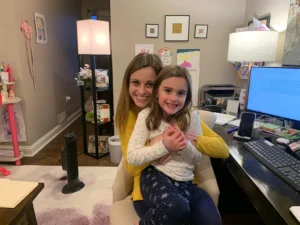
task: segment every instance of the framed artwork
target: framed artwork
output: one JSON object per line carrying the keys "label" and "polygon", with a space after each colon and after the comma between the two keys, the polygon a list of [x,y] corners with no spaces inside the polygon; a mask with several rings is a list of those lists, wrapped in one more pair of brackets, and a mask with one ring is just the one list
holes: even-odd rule
{"label": "framed artwork", "polygon": [[[269,28],[270,28],[270,20],[271,16],[269,16],[271,15],[267,16],[257,19],[260,21],[264,24]],[[254,21],[249,21],[248,24],[249,27],[253,22]]]}
{"label": "framed artwork", "polygon": [[159,36],[159,24],[146,24],[146,38],[158,38]]}
{"label": "framed artwork", "polygon": [[37,13],[34,13],[34,18],[36,30],[36,42],[42,44],[47,44],[47,34],[46,27],[45,16],[41,14]]}
{"label": "framed artwork", "polygon": [[208,32],[208,25],[206,24],[197,24],[195,25],[194,38],[207,38]]}
{"label": "framed artwork", "polygon": [[188,15],[166,15],[165,18],[165,41],[189,41],[189,30],[190,16]]}

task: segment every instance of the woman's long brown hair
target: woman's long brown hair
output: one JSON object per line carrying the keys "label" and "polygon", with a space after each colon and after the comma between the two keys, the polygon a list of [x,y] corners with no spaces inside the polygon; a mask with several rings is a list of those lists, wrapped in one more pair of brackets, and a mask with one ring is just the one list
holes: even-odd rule
{"label": "woman's long brown hair", "polygon": [[179,66],[170,65],[163,68],[159,74],[154,84],[152,98],[150,104],[150,112],[146,120],[146,125],[149,130],[153,130],[158,129],[163,118],[163,111],[158,102],[157,96],[159,87],[163,81],[169,78],[173,77],[184,78],[186,81],[188,87],[187,92],[185,103],[182,109],[177,112],[176,114],[172,115],[167,118],[167,122],[171,122],[175,121],[179,128],[184,132],[185,132],[190,124],[190,114],[192,95],[190,75],[187,69]]}
{"label": "woman's long brown hair", "polygon": [[115,123],[117,128],[119,132],[120,133],[124,132],[126,126],[128,115],[130,108],[134,103],[129,94],[129,85],[131,74],[135,73],[134,72],[143,68],[149,67],[153,68],[156,74],[158,74],[161,70],[163,66],[161,60],[157,55],[153,54],[142,53],[135,56],[130,63],[127,68],[124,75],[120,94],[115,117]]}

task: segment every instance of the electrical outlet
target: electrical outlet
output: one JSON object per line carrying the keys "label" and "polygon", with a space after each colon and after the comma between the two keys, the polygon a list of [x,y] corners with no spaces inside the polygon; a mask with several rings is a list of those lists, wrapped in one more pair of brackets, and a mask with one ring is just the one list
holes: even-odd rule
{"label": "electrical outlet", "polygon": [[58,115],[58,124],[62,124],[66,119],[66,111],[63,112]]}
{"label": "electrical outlet", "polygon": [[67,104],[69,100],[70,102],[71,98],[70,96],[66,96],[66,102]]}

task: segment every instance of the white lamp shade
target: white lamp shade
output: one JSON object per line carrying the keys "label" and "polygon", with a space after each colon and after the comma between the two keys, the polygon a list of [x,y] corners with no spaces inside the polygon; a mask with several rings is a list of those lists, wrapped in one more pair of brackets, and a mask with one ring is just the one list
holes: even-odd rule
{"label": "white lamp shade", "polygon": [[99,55],[109,55],[111,54],[110,49],[110,43],[109,26],[109,22],[89,19],[90,20],[83,20],[77,21],[77,36],[78,50],[78,54]]}
{"label": "white lamp shade", "polygon": [[272,62],[276,61],[277,48],[278,38],[278,32],[272,31],[246,31],[244,32],[238,32],[230,34],[229,38],[228,57],[228,61],[233,62],[239,61],[240,62]]}

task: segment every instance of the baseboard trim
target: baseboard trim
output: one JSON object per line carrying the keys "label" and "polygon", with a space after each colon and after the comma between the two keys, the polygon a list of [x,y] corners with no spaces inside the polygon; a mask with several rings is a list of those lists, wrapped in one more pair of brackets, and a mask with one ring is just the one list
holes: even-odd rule
{"label": "baseboard trim", "polygon": [[[28,157],[32,157],[36,154],[65,129],[70,125],[78,118],[81,116],[81,109],[76,110],[72,115],[70,115],[64,123],[58,125],[51,130],[38,140],[36,142],[29,146],[24,146],[20,145],[19,148],[24,154],[24,156]],[[12,145],[1,145],[0,148],[2,149],[13,150],[13,149]]]}

